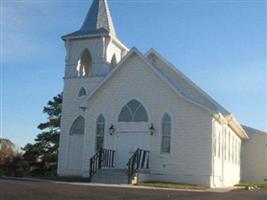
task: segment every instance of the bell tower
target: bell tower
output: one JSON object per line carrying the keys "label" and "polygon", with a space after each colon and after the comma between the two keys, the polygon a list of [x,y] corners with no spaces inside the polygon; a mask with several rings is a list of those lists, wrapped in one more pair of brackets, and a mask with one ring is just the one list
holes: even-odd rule
{"label": "bell tower", "polygon": [[[94,0],[83,23],[79,30],[62,37],[66,48],[65,69],[64,80],[63,99],[61,125],[60,146],[58,168],[58,175],[82,175],[82,161],[83,147],[83,134],[72,134],[71,130],[73,130],[74,124],[78,125],[81,130],[85,127],[86,121],[83,110],[80,107],[81,103],[87,95],[101,83],[105,76],[109,74],[117,64],[128,52],[128,48],[118,40],[108,5],[107,0]],[[84,133],[84,131],[79,131],[79,133]]]}
{"label": "bell tower", "polygon": [[68,78],[84,77],[101,76],[106,76],[112,69],[116,64],[115,61],[119,62],[123,56],[127,53],[128,49],[117,39],[116,32],[114,27],[113,22],[108,5],[107,0],[94,0],[82,25],[80,30],[74,32],[64,36],[61,38],[64,40],[66,49],[66,60],[65,77]]}

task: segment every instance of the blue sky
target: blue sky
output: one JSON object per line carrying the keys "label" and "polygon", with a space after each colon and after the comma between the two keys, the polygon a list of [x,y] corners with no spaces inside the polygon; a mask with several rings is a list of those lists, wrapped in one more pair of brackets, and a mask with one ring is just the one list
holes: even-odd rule
{"label": "blue sky", "polygon": [[[150,48],[153,47],[220,103],[234,114],[241,123],[263,130],[267,131],[267,85],[266,52],[266,8],[265,1],[253,0],[197,1],[191,0],[187,1],[171,0],[162,1],[156,0],[108,0],[118,36],[129,48],[135,46],[144,53]],[[2,109],[1,135],[12,140],[16,144],[20,146],[33,141],[35,137],[40,131],[36,128],[39,123],[47,119],[41,110],[50,98],[62,91],[65,51],[63,41],[59,38],[63,35],[79,29],[90,6],[92,0],[64,1],[54,0],[40,1],[3,0],[1,4],[1,57]]]}

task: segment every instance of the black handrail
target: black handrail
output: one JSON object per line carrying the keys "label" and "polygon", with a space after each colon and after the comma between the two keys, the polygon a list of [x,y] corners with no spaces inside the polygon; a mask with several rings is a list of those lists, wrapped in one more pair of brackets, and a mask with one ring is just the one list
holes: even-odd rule
{"label": "black handrail", "polygon": [[150,152],[146,150],[139,149],[138,148],[129,160],[127,164],[128,168],[128,183],[131,183],[132,178],[135,172],[136,173],[138,170],[143,169],[149,169],[149,154]]}
{"label": "black handrail", "polygon": [[115,152],[114,150],[110,150],[101,148],[90,160],[90,165],[89,176],[90,182],[93,176],[97,171],[103,167],[112,168],[114,168],[114,160]]}

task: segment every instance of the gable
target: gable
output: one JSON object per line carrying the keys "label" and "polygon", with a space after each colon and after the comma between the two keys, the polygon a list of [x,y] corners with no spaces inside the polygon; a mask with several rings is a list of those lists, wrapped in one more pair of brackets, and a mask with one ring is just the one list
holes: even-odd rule
{"label": "gable", "polygon": [[[116,90],[121,90],[122,91],[126,89],[133,92],[136,90],[155,90],[159,89],[153,84],[148,83],[162,82],[163,81],[168,90],[170,90],[175,94],[174,88],[168,87],[164,81],[159,79],[159,77],[151,67],[147,66],[147,64],[139,55],[134,49],[132,53],[128,54],[126,59],[120,63],[118,65],[101,83],[92,93],[90,93],[86,100],[82,103],[81,107],[86,107],[90,101],[92,99],[100,93],[106,92],[108,90],[112,90],[118,96],[119,91],[117,93]],[[146,80],[150,80],[150,82],[146,82]]]}
{"label": "gable", "polygon": [[[125,65],[127,63],[129,64],[133,57],[134,56],[144,63],[144,66],[148,67],[154,75],[156,75],[158,79],[159,77],[159,81],[163,81],[169,89],[170,89],[177,95],[185,100],[202,108],[212,113],[213,111],[207,107],[204,106],[196,102],[191,99],[187,98],[178,90],[175,87],[169,80],[148,61],[136,48],[132,48],[132,50],[124,57],[113,71],[105,78],[95,90],[91,92],[85,100],[86,101],[83,101],[80,107],[82,108],[86,108],[88,103],[93,96],[105,85],[106,85],[110,78],[111,79],[118,71],[122,70],[124,64]],[[127,72],[130,73],[132,72]]]}

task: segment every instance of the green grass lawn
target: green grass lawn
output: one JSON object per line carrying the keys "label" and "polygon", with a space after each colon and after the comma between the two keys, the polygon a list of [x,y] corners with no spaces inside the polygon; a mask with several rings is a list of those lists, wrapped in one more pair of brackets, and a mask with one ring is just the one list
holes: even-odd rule
{"label": "green grass lawn", "polygon": [[251,187],[263,189],[267,189],[267,183],[239,183],[241,184],[237,184],[236,186],[243,187]]}
{"label": "green grass lawn", "polygon": [[135,185],[139,186],[143,186],[154,187],[163,188],[180,189],[199,189],[201,190],[208,189],[207,187],[203,186],[187,184],[180,183],[164,182],[141,182]]}

